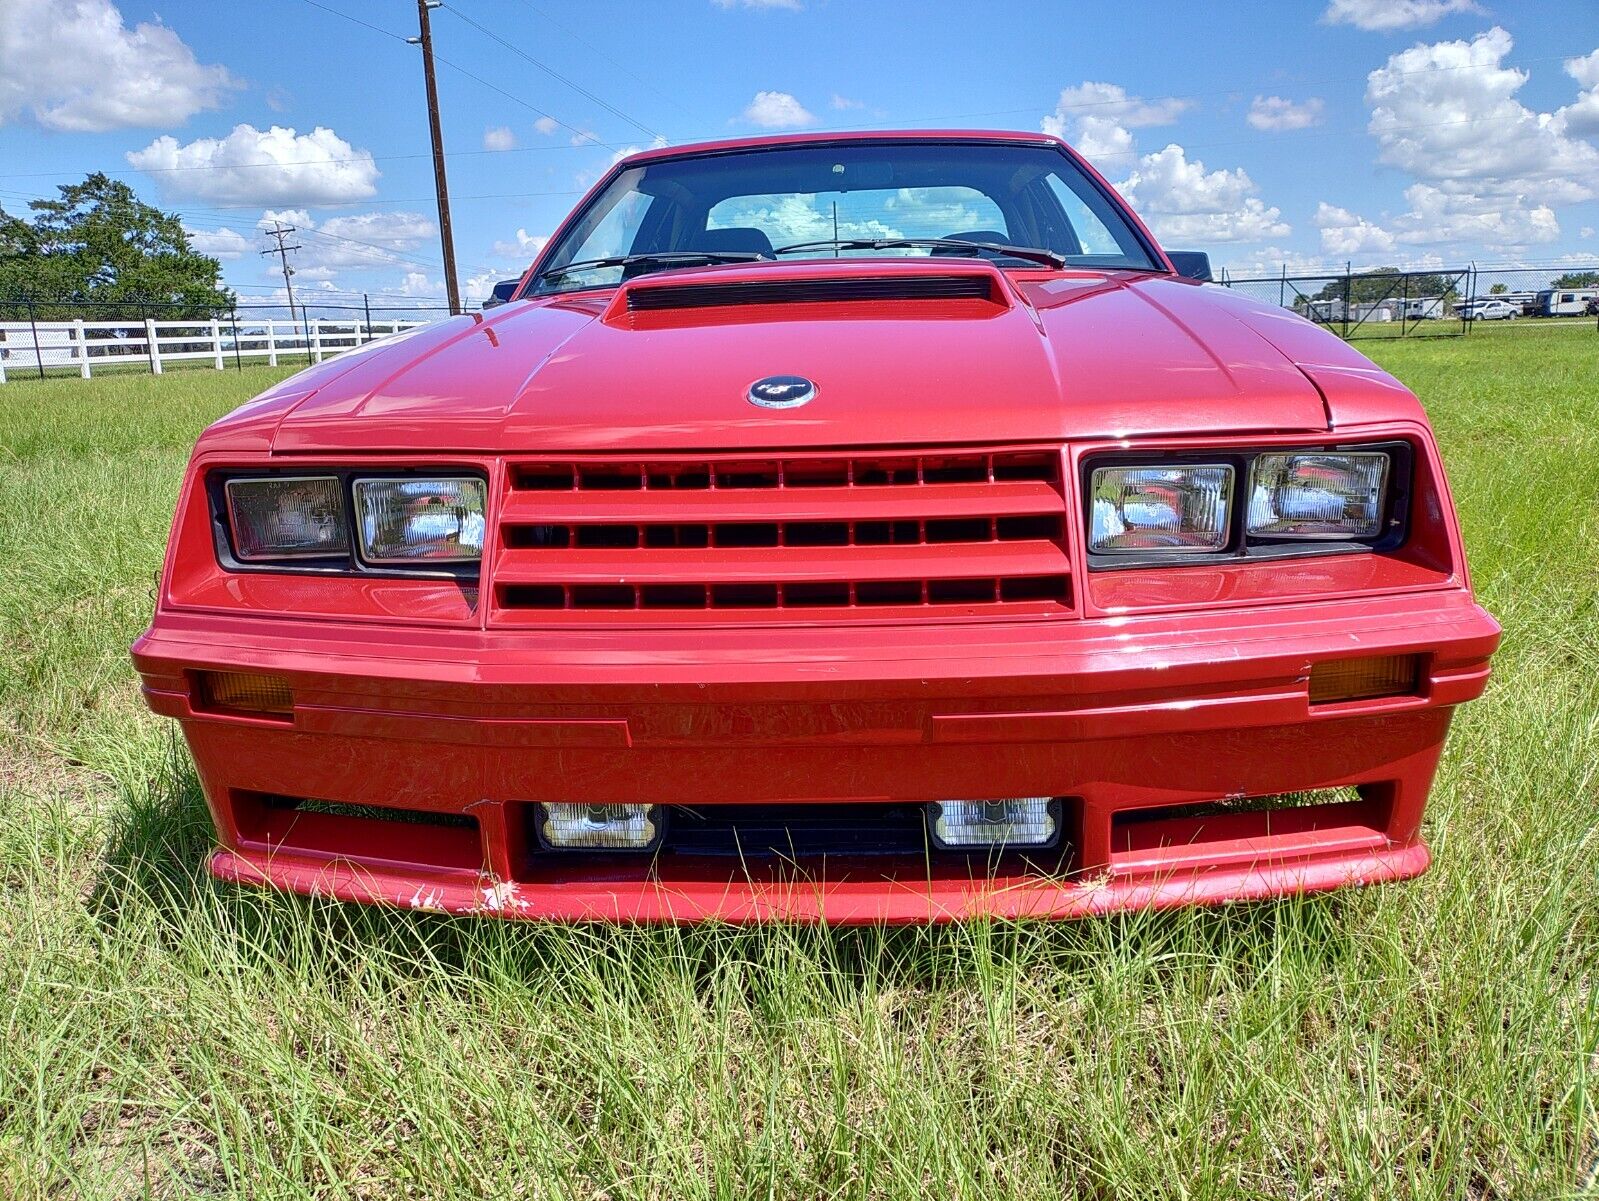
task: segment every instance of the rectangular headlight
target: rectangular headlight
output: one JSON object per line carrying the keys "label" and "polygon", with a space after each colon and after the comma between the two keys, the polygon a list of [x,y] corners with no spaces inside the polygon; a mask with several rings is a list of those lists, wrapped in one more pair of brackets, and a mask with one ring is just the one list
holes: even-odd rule
{"label": "rectangular headlight", "polygon": [[476,477],[396,477],[356,479],[353,484],[361,557],[374,564],[426,562],[474,562],[481,558],[485,527],[485,485]]}
{"label": "rectangular headlight", "polygon": [[935,844],[941,848],[1049,846],[1058,834],[1057,805],[1049,796],[995,800],[969,800],[936,802],[929,805],[927,812],[928,827]]}
{"label": "rectangular headlight", "polygon": [[649,850],[658,845],[662,832],[657,806],[645,804],[540,803],[537,807],[537,829],[541,842],[550,849],[590,849]]}
{"label": "rectangular headlight", "polygon": [[243,561],[346,556],[349,550],[342,489],[334,476],[274,477],[227,480],[224,486],[236,556]]}
{"label": "rectangular headlight", "polygon": [[1269,453],[1256,456],[1251,472],[1247,529],[1250,536],[1297,539],[1345,539],[1376,538],[1382,531],[1391,456],[1384,452],[1317,452],[1301,453]]}
{"label": "rectangular headlight", "polygon": [[1089,553],[1145,553],[1156,552],[1213,553],[1224,549],[1228,541],[1235,471],[1231,464],[1175,464],[1165,465],[1102,467],[1092,471]]}

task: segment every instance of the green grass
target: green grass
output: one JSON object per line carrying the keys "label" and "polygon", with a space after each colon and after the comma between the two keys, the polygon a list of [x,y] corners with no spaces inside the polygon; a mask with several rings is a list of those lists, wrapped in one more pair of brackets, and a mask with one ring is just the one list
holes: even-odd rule
{"label": "green grass", "polygon": [[279,376],[262,369],[0,387],[0,1088],[0,1197],[824,1197],[1541,1198],[1599,1195],[1594,1183],[1599,1077],[1599,835],[1595,782],[1599,727],[1599,344],[1589,339],[1474,336],[1368,347],[1426,399],[1446,452],[1481,594],[1508,631],[1488,697],[1460,711],[1428,817],[1436,867],[1418,882],[1328,897],[1062,925],[979,923],[948,929],[563,929],[362,909],[211,885],[201,870],[210,830],[186,754],[168,726],[142,710],[124,648],[144,623],[185,452],[203,423]]}

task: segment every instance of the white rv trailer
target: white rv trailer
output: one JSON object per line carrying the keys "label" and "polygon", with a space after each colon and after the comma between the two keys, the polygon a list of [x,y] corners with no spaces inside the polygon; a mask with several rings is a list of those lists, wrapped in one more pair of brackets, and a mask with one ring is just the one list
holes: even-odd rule
{"label": "white rv trailer", "polygon": [[1588,303],[1599,297],[1599,287],[1582,287],[1545,290],[1539,293],[1537,313],[1542,316],[1582,316],[1586,314]]}

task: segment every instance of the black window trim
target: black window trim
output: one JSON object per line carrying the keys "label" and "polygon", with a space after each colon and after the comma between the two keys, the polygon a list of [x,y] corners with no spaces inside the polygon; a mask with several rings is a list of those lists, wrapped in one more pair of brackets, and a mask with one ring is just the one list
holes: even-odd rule
{"label": "black window trim", "polygon": [[[879,138],[841,139],[822,137],[816,139],[718,148],[667,156],[652,161],[659,162],[717,158],[776,150],[807,149],[830,145],[865,146],[921,145],[946,146],[994,145],[1022,147],[1047,150],[1066,160],[1113,210],[1126,217],[1138,217],[1135,211],[1115,194],[1088,166],[1086,159],[1075,158],[1055,142],[1024,137],[1006,138],[943,136],[922,138],[898,135]],[[595,284],[547,292],[536,291],[542,271],[570,230],[575,229],[628,166],[625,159],[613,165],[581,204],[563,221],[527,271],[523,284],[512,299],[541,300],[618,288],[618,283]],[[1148,268],[1126,266],[1107,268],[1176,277],[1176,272],[1161,265],[1166,257],[1138,219],[1127,221],[1129,231],[1152,263]],[[1016,270],[1041,270],[1038,264]]]}

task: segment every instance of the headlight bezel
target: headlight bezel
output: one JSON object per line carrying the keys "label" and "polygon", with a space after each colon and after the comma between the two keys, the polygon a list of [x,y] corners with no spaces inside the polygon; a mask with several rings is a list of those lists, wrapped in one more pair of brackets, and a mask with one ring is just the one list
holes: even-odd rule
{"label": "headlight bezel", "polygon": [[[1409,511],[1416,451],[1410,440],[1391,438],[1373,442],[1284,442],[1226,447],[1187,447],[1169,450],[1158,448],[1087,452],[1077,463],[1081,501],[1078,526],[1089,570],[1097,572],[1154,567],[1199,566],[1390,551],[1402,546],[1409,535]],[[1093,477],[1096,470],[1108,467],[1153,468],[1225,464],[1234,468],[1234,487],[1227,517],[1228,537],[1221,550],[1212,552],[1187,550],[1093,551]],[[1362,537],[1249,534],[1248,527],[1249,502],[1256,461],[1260,456],[1285,454],[1326,455],[1380,453],[1390,456],[1377,534]]]}
{"label": "headlight bezel", "polygon": [[[471,479],[482,487],[485,524],[493,497],[487,472],[471,464],[446,463],[417,466],[307,464],[279,469],[245,466],[210,469],[204,477],[213,541],[219,565],[230,572],[352,577],[455,579],[467,584],[479,579],[481,559],[469,559],[368,562],[362,554],[354,485],[355,480],[426,480]],[[331,477],[338,481],[347,548],[337,554],[246,559],[239,554],[229,501],[229,483],[258,480],[284,480]]]}

